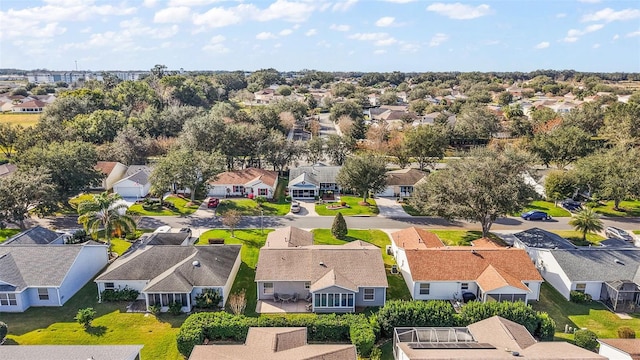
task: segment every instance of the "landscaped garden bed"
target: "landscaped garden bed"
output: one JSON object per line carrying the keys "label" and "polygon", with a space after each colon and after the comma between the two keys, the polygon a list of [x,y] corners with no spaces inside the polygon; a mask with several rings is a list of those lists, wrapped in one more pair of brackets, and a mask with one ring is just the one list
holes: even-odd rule
{"label": "landscaped garden bed", "polygon": [[368,199],[366,206],[361,197],[347,196],[342,195],[336,202],[329,203],[321,202],[316,203],[315,209],[319,216],[334,216],[340,211],[344,216],[376,216],[379,211],[374,199]]}

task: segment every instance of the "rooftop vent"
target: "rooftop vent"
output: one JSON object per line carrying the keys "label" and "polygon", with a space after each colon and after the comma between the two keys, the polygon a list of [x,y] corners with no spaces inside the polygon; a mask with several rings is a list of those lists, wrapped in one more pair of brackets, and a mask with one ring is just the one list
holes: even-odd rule
{"label": "rooftop vent", "polygon": [[324,267],[325,266],[324,262],[319,262],[319,265]]}
{"label": "rooftop vent", "polygon": [[200,262],[198,260],[194,260],[192,263],[193,267],[198,267],[200,266]]}
{"label": "rooftop vent", "polygon": [[614,262],[621,265],[625,265],[622,261],[618,259],[614,259]]}

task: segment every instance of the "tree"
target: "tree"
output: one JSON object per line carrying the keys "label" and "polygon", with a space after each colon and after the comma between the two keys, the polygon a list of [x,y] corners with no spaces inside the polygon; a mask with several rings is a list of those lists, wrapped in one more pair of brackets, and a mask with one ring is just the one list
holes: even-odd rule
{"label": "tree", "polygon": [[1,321],[0,322],[0,344],[2,344],[8,332],[8,328],[7,324]]}
{"label": "tree", "polygon": [[347,236],[348,230],[346,222],[341,212],[338,212],[334,219],[331,230],[332,235],[337,239],[339,239],[343,240]]}
{"label": "tree", "polygon": [[356,156],[348,158],[336,176],[336,181],[342,188],[353,189],[363,197],[363,202],[366,203],[370,193],[375,194],[385,189],[387,180],[386,173],[386,158],[370,154],[366,154],[361,156]]}
{"label": "tree", "polygon": [[552,199],[555,203],[559,200],[573,197],[578,185],[576,177],[573,172],[557,170],[549,172],[545,178],[544,185],[545,193],[548,199]]}
{"label": "tree", "polygon": [[574,335],[575,343],[578,346],[591,351],[596,351],[598,347],[597,335],[593,331],[585,329],[581,329],[576,331]]}
{"label": "tree", "polygon": [[19,139],[20,135],[24,132],[24,127],[17,125],[12,125],[8,123],[0,123],[0,150],[6,158],[10,158],[15,150],[15,147]]}
{"label": "tree", "polygon": [[445,150],[449,144],[449,134],[445,127],[437,125],[426,125],[413,128],[406,133],[405,138],[405,142],[408,153],[411,156],[418,162],[422,171],[428,165],[433,166],[437,160],[442,159],[445,154]]}
{"label": "tree", "polygon": [[112,147],[112,157],[126,165],[144,164],[146,161],[146,157],[149,146],[148,145],[148,139],[143,138],[135,128],[131,126],[128,126],[121,130],[120,130],[114,140]]}
{"label": "tree", "polygon": [[605,112],[604,119],[604,125],[600,130],[600,135],[606,139],[611,143],[623,146],[630,145],[637,145],[640,141],[640,104],[632,103],[617,103],[608,107]]}
{"label": "tree", "polygon": [[5,223],[12,223],[18,226],[23,230],[25,229],[24,221],[29,218],[29,212],[32,211],[40,216],[49,215],[57,208],[57,203],[55,193],[55,189],[47,172],[37,169],[19,169],[19,170],[5,177],[0,177],[0,224]]}
{"label": "tree", "polygon": [[513,100],[513,96],[510,92],[504,91],[498,95],[498,104],[501,106],[506,106],[510,104]]}
{"label": "tree", "polygon": [[237,226],[241,221],[242,217],[240,212],[239,211],[234,209],[230,209],[225,212],[222,216],[222,224],[225,226],[229,227],[231,233],[231,237],[235,239],[234,231]]}
{"label": "tree", "polygon": [[456,136],[466,139],[470,139],[474,140],[481,139],[487,139],[491,138],[492,134],[498,132],[500,128],[498,118],[483,105],[465,105],[462,110],[460,116],[457,117],[454,129]]}
{"label": "tree", "polygon": [[75,116],[69,126],[76,131],[78,137],[85,141],[93,143],[103,143],[113,141],[117,134],[126,124],[127,120],[121,112],[112,110],[97,110],[87,115],[82,114]]}
{"label": "tree", "polygon": [[425,183],[417,185],[413,194],[412,205],[426,213],[435,213],[448,219],[460,218],[481,223],[483,236],[487,236],[492,225],[498,217],[517,212],[529,203],[529,199],[533,194],[533,188],[526,183],[521,175],[527,167],[527,155],[509,149],[503,152],[489,149],[481,149],[472,151],[469,157],[449,162],[446,169],[438,171],[430,175]]}
{"label": "tree", "polygon": [[591,150],[591,137],[587,132],[575,126],[569,125],[561,125],[546,133],[539,133],[534,136],[529,148],[531,152],[539,156],[545,165],[555,164],[558,169],[562,169],[582,157],[588,154]]}
{"label": "tree", "polygon": [[409,150],[406,144],[405,138],[405,134],[403,132],[395,131],[390,134],[389,140],[387,144],[387,154],[395,158],[393,162],[399,166],[403,169],[410,165],[411,161],[411,155]]}
{"label": "tree", "polygon": [[314,164],[319,162],[324,159],[324,149],[325,141],[319,136],[313,136],[312,139],[306,142],[306,159],[309,163]]}
{"label": "tree", "polygon": [[247,304],[246,297],[246,289],[241,289],[240,291],[232,294],[229,298],[229,306],[233,314],[238,315],[243,314]]}
{"label": "tree", "polygon": [[586,242],[586,235],[589,233],[601,231],[603,228],[603,224],[601,220],[599,215],[593,211],[593,209],[587,207],[582,210],[576,213],[569,222],[569,225],[573,226],[576,230],[582,232],[582,240]]}
{"label": "tree", "polygon": [[364,117],[362,107],[353,101],[347,100],[347,101],[335,103],[331,108],[330,115],[330,121],[336,122],[343,116],[347,116],[355,121]]}
{"label": "tree", "polygon": [[303,146],[301,142],[288,140],[284,135],[272,129],[269,136],[266,137],[261,145],[262,152],[264,159],[273,165],[274,171],[282,172],[286,166],[295,161],[303,154]]}
{"label": "tree", "polygon": [[343,165],[344,162],[347,156],[351,151],[352,146],[350,140],[342,136],[334,134],[329,134],[327,141],[327,146],[326,153],[335,165]]}
{"label": "tree", "polygon": [[74,318],[79,324],[83,325],[85,329],[87,329],[91,327],[92,322],[95,318],[97,314],[94,308],[82,308],[84,309],[79,309],[75,317]]}
{"label": "tree", "polygon": [[121,231],[125,233],[135,233],[136,229],[136,224],[133,218],[125,214],[128,207],[124,202],[119,202],[123,198],[118,194],[104,192],[98,195],[94,195],[93,199],[80,202],[77,209],[79,215],[78,219],[78,223],[83,225],[85,230],[95,238],[97,238],[98,231],[103,230],[104,241],[111,249],[111,239],[115,231]]}

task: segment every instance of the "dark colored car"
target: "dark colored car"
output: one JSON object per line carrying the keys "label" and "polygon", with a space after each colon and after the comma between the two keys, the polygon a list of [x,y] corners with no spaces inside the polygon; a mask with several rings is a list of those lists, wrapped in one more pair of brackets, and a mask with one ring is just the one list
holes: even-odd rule
{"label": "dark colored car", "polygon": [[634,242],[634,238],[626,231],[619,228],[613,227],[607,227],[605,230],[605,234],[607,238],[610,238],[617,239],[633,243]]}
{"label": "dark colored car", "polygon": [[207,207],[210,208],[216,208],[219,204],[220,200],[217,198],[211,198],[208,200]]}
{"label": "dark colored car", "polygon": [[522,219],[527,220],[550,220],[551,218],[552,217],[545,212],[536,210],[534,210],[521,214]]}
{"label": "dark colored car", "polygon": [[572,199],[566,199],[561,202],[561,206],[565,209],[571,212],[573,212],[580,211],[582,208],[582,204],[579,202]]}

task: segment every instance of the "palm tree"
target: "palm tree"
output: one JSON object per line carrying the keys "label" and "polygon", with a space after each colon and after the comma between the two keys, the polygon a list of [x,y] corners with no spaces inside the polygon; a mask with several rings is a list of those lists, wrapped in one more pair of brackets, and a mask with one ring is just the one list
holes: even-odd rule
{"label": "palm tree", "polygon": [[587,233],[594,233],[603,230],[603,225],[599,215],[593,211],[593,209],[587,207],[575,214],[575,215],[569,222],[576,230],[581,232],[583,241],[586,241],[586,237]]}
{"label": "palm tree", "polygon": [[116,230],[123,230],[128,233],[136,231],[136,224],[133,218],[125,214],[127,207],[125,203],[117,202],[123,198],[118,194],[110,194],[104,192],[98,195],[94,195],[93,199],[84,201],[79,204],[77,210],[79,215],[78,223],[83,225],[86,231],[95,238],[100,229],[104,229],[104,240],[111,249],[111,239],[112,233]]}

